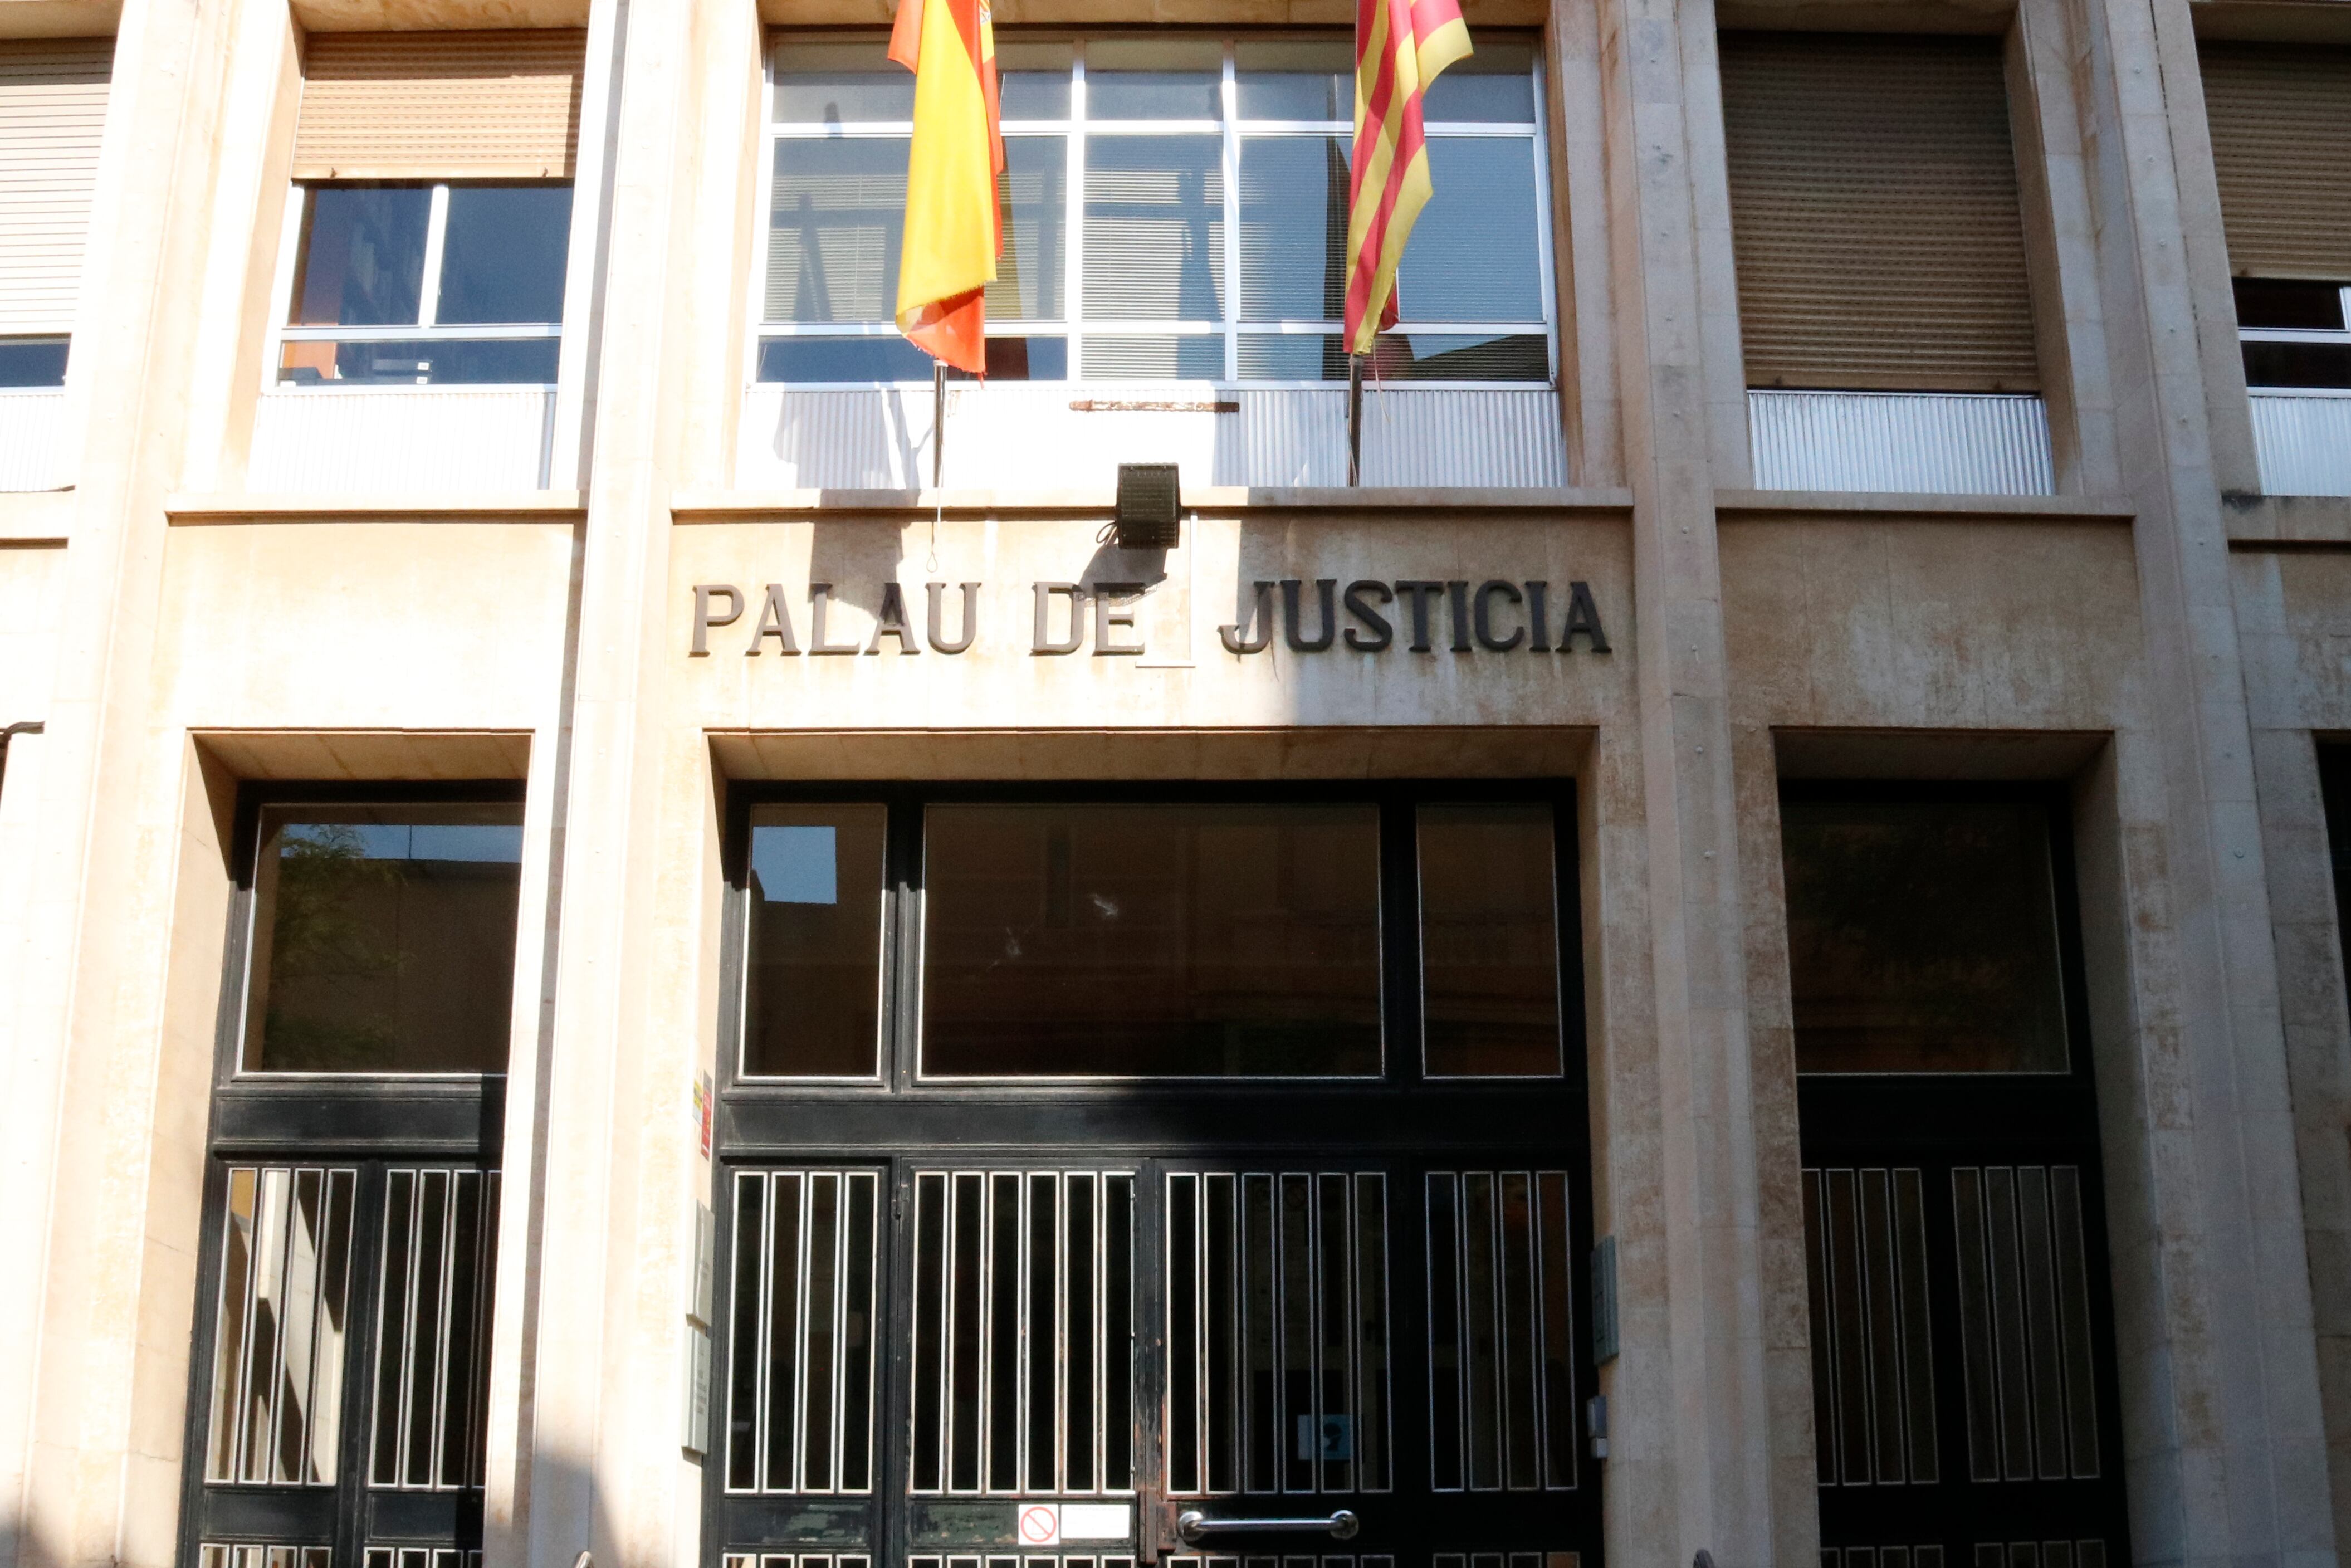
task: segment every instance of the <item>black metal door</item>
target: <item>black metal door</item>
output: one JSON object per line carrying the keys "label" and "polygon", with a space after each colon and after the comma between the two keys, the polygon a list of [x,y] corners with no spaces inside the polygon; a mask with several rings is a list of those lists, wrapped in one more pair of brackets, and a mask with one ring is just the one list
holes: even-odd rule
{"label": "black metal door", "polygon": [[1788,786],[1783,795],[1823,1568],[2109,1568],[2128,1559],[2097,1127],[2064,793],[2039,786]]}
{"label": "black metal door", "polygon": [[1258,1559],[1426,1563],[1590,1551],[1590,1462],[1582,1458],[1583,1177],[1551,1139],[1528,1149],[1479,1146],[1368,1158],[1359,1150],[1295,1149],[1107,1159],[1093,1152],[734,1166],[728,1173],[727,1366],[716,1451],[727,1556],[904,1560],[919,1568],[957,1568],[994,1556],[1133,1562]]}
{"label": "black metal door", "polygon": [[330,1568],[339,1561],[375,1568],[479,1568],[484,1461],[482,1424],[499,1174],[473,1161],[343,1158],[310,1152],[298,1159],[224,1158],[214,1166],[213,1293],[198,1339],[207,1349],[190,1544],[199,1568]]}
{"label": "black metal door", "polygon": [[[1378,1077],[1345,1082],[926,1084],[902,1057],[870,1089],[723,1082],[719,1103],[717,1367],[707,1473],[711,1559],[733,1568],[1555,1568],[1597,1562],[1598,1468],[1584,1453],[1583,1399],[1590,1394],[1585,1104],[1579,1048],[1547,1079],[1428,1079],[1409,1052],[1391,1048]],[[1413,1008],[1410,876],[1388,855],[1383,970],[1390,1014]],[[889,979],[906,1040],[920,981],[900,970]],[[1408,801],[1386,803],[1389,849],[1410,848]],[[918,885],[915,833],[901,832],[900,890]]]}

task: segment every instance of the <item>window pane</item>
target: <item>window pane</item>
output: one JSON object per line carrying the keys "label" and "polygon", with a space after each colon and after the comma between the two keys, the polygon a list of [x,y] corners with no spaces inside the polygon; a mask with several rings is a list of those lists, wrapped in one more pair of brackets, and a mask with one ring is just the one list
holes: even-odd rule
{"label": "window pane", "polygon": [[2259,388],[2351,388],[2351,343],[2301,344],[2249,342],[2241,345],[2249,386]]}
{"label": "window pane", "polygon": [[1065,308],[1062,287],[1066,238],[1068,143],[1064,137],[1012,137],[1006,140],[1007,169],[998,180],[1000,206],[1010,217],[1009,235],[998,260],[998,279],[986,289],[986,313],[990,321],[1019,319],[1060,320]]}
{"label": "window pane", "polygon": [[1493,337],[1448,334],[1389,332],[1379,335],[1371,363],[1374,380],[1409,382],[1465,381],[1548,381],[1549,371],[1546,340],[1540,335],[1524,334]]}
{"label": "window pane", "polygon": [[300,261],[291,325],[400,325],[418,322],[423,267],[432,191],[425,185],[311,186],[304,219]]}
{"label": "window pane", "polygon": [[757,379],[761,382],[812,383],[819,382],[928,382],[932,376],[932,359],[902,337],[893,335],[846,338],[797,337],[765,340],[760,344]]}
{"label": "window pane", "polygon": [[501,186],[454,185],[450,191],[436,321],[444,324],[560,322],[562,312],[572,193],[569,184]]}
{"label": "window pane", "polygon": [[1533,123],[1532,49],[1527,44],[1479,40],[1474,55],[1454,63],[1427,88],[1424,118],[1429,122],[1458,121]]}
{"label": "window pane", "polygon": [[22,388],[62,386],[64,381],[69,340],[63,337],[35,339],[0,340],[0,387]]}
{"label": "window pane", "polygon": [[894,319],[909,142],[901,137],[780,141],[776,147],[765,319],[778,322],[886,322]]}
{"label": "window pane", "polygon": [[[1060,381],[1067,380],[1068,340],[1059,337],[1001,337],[990,335],[985,344],[987,375],[989,380]],[[951,368],[948,372],[949,381],[972,379],[966,373]]]}
{"label": "window pane", "polygon": [[947,805],[926,812],[924,1071],[930,1075],[1188,1075],[1374,1074],[1380,1066],[1377,813],[1371,806],[1160,805]]}
{"label": "window pane", "polygon": [[1324,382],[1345,382],[1351,373],[1340,337],[1335,334],[1242,334],[1238,342],[1238,374],[1242,380]]}
{"label": "window pane", "polygon": [[1273,137],[1248,139],[1240,149],[1241,318],[1250,321],[1338,320],[1343,314],[1349,188],[1348,137]]}
{"label": "window pane", "polygon": [[521,846],[521,804],[488,803],[272,807],[264,811],[254,882],[255,906],[243,1061],[247,1071],[330,1072],[503,1071],[510,1030]]}
{"label": "window pane", "polygon": [[2233,285],[2239,326],[2252,329],[2309,329],[2340,330],[2345,327],[2341,285],[2332,281],[2323,282],[2293,279],[2236,278]]}
{"label": "window pane", "polygon": [[552,385],[556,380],[560,344],[555,338],[504,340],[302,341],[283,344],[279,379],[280,384],[491,384]]}
{"label": "window pane", "polygon": [[1562,1066],[1552,812],[1547,805],[1424,805],[1416,811],[1426,1071],[1434,1076],[1556,1074]]}
{"label": "window pane", "polygon": [[1427,145],[1436,193],[1418,218],[1400,268],[1400,316],[1406,321],[1540,321],[1542,315],[1537,228],[1538,204],[1531,140],[1434,138]]}
{"label": "window pane", "polygon": [[1085,310],[1089,319],[1209,321],[1222,319],[1224,223],[1220,139],[1202,136],[1092,138],[1087,144],[1085,235]]}
{"label": "window pane", "polygon": [[1215,39],[1119,39],[1092,40],[1087,50],[1087,117],[1091,120],[1213,120],[1221,118],[1222,46]]}
{"label": "window pane", "polygon": [[1066,120],[1070,111],[1073,48],[1066,43],[1008,43],[999,32],[997,42],[1000,114],[1005,121]]}
{"label": "window pane", "polygon": [[1782,810],[1790,960],[1798,1066],[1803,1071],[2064,1071],[2068,1068],[2047,810],[2032,802],[1787,802]]}
{"label": "window pane", "polygon": [[1090,381],[1146,380],[1221,381],[1224,369],[1224,339],[1220,336],[1148,335],[1111,337],[1092,336],[1085,340],[1082,379]]}
{"label": "window pane", "polygon": [[746,1027],[742,1071],[750,1076],[820,1076],[870,1078],[877,1072],[886,808],[878,804],[762,806],[753,812],[749,848]]}
{"label": "window pane", "polygon": [[1333,41],[1241,42],[1236,46],[1236,70],[1239,116],[1245,120],[1352,120],[1353,101],[1352,48],[1347,43]]}
{"label": "window pane", "polygon": [[787,42],[777,50],[775,75],[775,117],[778,123],[852,123],[862,121],[904,121],[912,118],[914,76],[886,58],[887,39],[877,37],[866,41],[814,43]]}

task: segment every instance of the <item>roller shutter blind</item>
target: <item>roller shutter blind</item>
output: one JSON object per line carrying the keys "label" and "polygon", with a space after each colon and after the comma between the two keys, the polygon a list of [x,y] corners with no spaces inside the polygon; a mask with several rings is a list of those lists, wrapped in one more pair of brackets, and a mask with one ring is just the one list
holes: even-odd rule
{"label": "roller shutter blind", "polygon": [[1970,392],[2037,391],[2039,380],[2015,163],[1999,42],[1991,38],[1775,33],[1725,33],[1721,56],[1729,186],[1748,384],[1755,386]]}
{"label": "roller shutter blind", "polygon": [[2199,46],[2223,221],[2231,267],[2237,275],[2351,282],[2351,49],[2256,44],[2209,43]]}
{"label": "roller shutter blind", "polygon": [[0,335],[52,335],[70,332],[77,307],[83,251],[103,129],[112,48],[111,38],[13,41],[0,45]]}
{"label": "roller shutter blind", "polygon": [[294,175],[298,179],[432,179],[571,177],[575,168],[585,35],[570,28],[506,31],[312,35],[305,47],[305,83],[296,140]]}

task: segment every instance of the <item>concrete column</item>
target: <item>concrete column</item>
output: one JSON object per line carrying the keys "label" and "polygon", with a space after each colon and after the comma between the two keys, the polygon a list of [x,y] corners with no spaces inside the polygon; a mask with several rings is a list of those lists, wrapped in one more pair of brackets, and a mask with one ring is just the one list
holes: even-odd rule
{"label": "concrete column", "polygon": [[530,1392],[515,1537],[533,1568],[566,1568],[586,1548],[601,1568],[696,1562],[701,1473],[680,1447],[683,1317],[693,1200],[707,1197],[708,1166],[698,1158],[690,1113],[694,1074],[706,1058],[708,1030],[671,1006],[678,983],[704,967],[663,896],[680,876],[707,876],[704,856],[683,860],[673,825],[682,790],[710,798],[706,754],[693,767],[699,734],[680,732],[660,702],[671,534],[670,502],[686,460],[688,388],[715,369],[696,356],[695,285],[711,229],[695,204],[706,187],[740,190],[742,93],[756,80],[759,29],[747,0],[652,5],[609,3],[623,71],[611,155],[602,307],[587,465],[589,493],[562,789],[559,924],[531,1279],[536,1313],[524,1377]]}
{"label": "concrete column", "polygon": [[1754,1287],[1760,1263],[1757,1173],[1749,1060],[1742,915],[1714,503],[1717,463],[1744,467],[1744,414],[1727,406],[1737,376],[1735,294],[1726,297],[1728,233],[1724,165],[1712,5],[1706,0],[1598,0],[1610,243],[1626,479],[1634,494],[1641,841],[1655,1054],[1612,1062],[1603,1140],[1607,1200],[1597,1225],[1617,1236],[1625,1316],[1623,1355],[1607,1376],[1615,1435],[1607,1500],[1610,1552],[1617,1563],[1679,1567],[1703,1548],[1724,1568],[1758,1568],[1778,1551],[1761,1318]]}
{"label": "concrete column", "polygon": [[2131,1000],[2099,1042],[2102,1115],[2105,1127],[2135,1554],[2140,1562],[2331,1563],[2335,1550],[2264,848],[2255,801],[2253,756],[2187,235],[2198,219],[2176,162],[2174,123],[2198,108],[2191,21],[2186,0],[2085,0],[2073,10],[2073,73],[2087,86],[2082,114],[2122,478],[2135,504],[2153,756],[2118,759],[2119,871],[2129,886]]}
{"label": "concrete column", "polygon": [[155,615],[166,534],[163,497],[178,484],[216,187],[249,183],[247,140],[222,134],[231,82],[271,78],[284,39],[282,0],[130,0],[123,8],[84,269],[74,369],[90,409],[71,505],[54,693],[47,709],[26,905],[24,991],[0,1088],[0,1563],[168,1564],[174,1548],[193,1272],[193,1176],[201,1167],[202,1096],[170,1080],[161,1009],[178,868],[166,847],[200,839],[177,815],[193,762],[183,741],[151,729]]}
{"label": "concrete column", "polygon": [[[2351,1540],[2351,1161],[2345,1156],[2351,1123],[2351,1007],[2346,1007],[2343,944],[2332,873],[2331,842],[2311,726],[2327,724],[2341,708],[2329,682],[2311,673],[2333,650],[2308,646],[2287,605],[2286,558],[2270,550],[2234,556],[2239,619],[2252,706],[2254,763],[2260,797],[2303,1208],[2335,1540]],[[2305,583],[2300,596],[2306,604],[2314,595]]]}

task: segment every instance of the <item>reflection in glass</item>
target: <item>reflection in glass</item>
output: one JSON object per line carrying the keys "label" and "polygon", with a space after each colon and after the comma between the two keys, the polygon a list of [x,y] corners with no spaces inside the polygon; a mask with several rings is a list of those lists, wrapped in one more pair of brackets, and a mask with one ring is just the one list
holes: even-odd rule
{"label": "reflection in glass", "polygon": [[1211,136],[1125,136],[1089,141],[1085,172],[1084,252],[1086,315],[1094,319],[1214,321],[1222,319],[1224,243],[1222,141]]}
{"label": "reflection in glass", "polygon": [[1790,962],[1798,1067],[1802,1071],[2064,1071],[2068,1063],[2047,810],[2033,802],[1790,801],[1782,809]]}
{"label": "reflection in glass", "polygon": [[304,214],[300,270],[295,285],[292,325],[407,325],[419,321],[423,264],[432,199],[430,185],[368,185],[314,186]]}
{"label": "reflection in glass", "polygon": [[1249,321],[1336,321],[1343,317],[1349,188],[1348,137],[1280,137],[1248,138],[1240,149],[1241,318]]}
{"label": "reflection in glass", "polygon": [[1242,120],[1295,121],[1352,120],[1353,102],[1352,50],[1348,44],[1337,40],[1319,41],[1283,40],[1237,43],[1235,57],[1238,114]]}
{"label": "reflection in glass", "polygon": [[64,384],[69,341],[66,337],[0,339],[0,387],[14,388],[57,387]]}
{"label": "reflection in glass", "polygon": [[1070,43],[1031,43],[1007,41],[999,33],[997,47],[1001,118],[1006,123],[1028,120],[1060,120],[1069,118],[1073,50]]}
{"label": "reflection in glass", "polygon": [[572,195],[569,183],[533,185],[454,185],[450,188],[439,294],[434,319],[439,324],[549,323],[561,320]]}
{"label": "reflection in glass", "polygon": [[900,336],[790,337],[766,340],[759,344],[757,378],[761,382],[820,383],[831,382],[928,382],[934,362],[927,354]]}
{"label": "reflection in glass", "polygon": [[1380,1061],[1376,810],[1365,805],[934,805],[926,813],[923,1071],[929,1075],[1151,1076],[1353,1075],[1377,1072]]}
{"label": "reflection in glass", "polygon": [[1221,120],[1222,46],[1215,38],[1105,38],[1089,43],[1087,56],[1087,118],[1091,120]]}
{"label": "reflection in glass", "polygon": [[1157,380],[1219,381],[1224,375],[1224,338],[1220,335],[1152,335],[1135,336],[1092,335],[1085,340],[1082,379],[1090,381]]}
{"label": "reflection in glass", "polygon": [[914,75],[886,59],[887,39],[878,37],[855,42],[787,43],[778,53],[775,70],[774,115],[778,123],[843,124],[862,121],[901,121],[912,120],[914,87]]}
{"label": "reflection in glass", "polygon": [[894,318],[909,146],[904,139],[883,137],[811,141],[786,140],[776,144],[764,319],[778,322],[881,322]]}
{"label": "reflection in glass", "polygon": [[504,1070],[509,1036],[521,851],[520,803],[483,803],[272,807],[264,811],[254,880],[253,944],[242,1060],[246,1071],[329,1072],[498,1072]]}
{"label": "reflection in glass", "polygon": [[472,340],[437,338],[397,340],[367,340],[360,341],[307,340],[284,343],[279,375],[280,384],[308,385],[329,382],[347,384],[461,384],[551,385],[556,381],[560,342],[558,339]]}
{"label": "reflection in glass", "polygon": [[1537,211],[1528,196],[1536,187],[1532,141],[1527,138],[1433,138],[1426,146],[1436,193],[1419,217],[1399,271],[1399,313],[1406,323],[1427,321],[1517,322],[1541,320],[1543,315]]}
{"label": "reflection in glass", "polygon": [[1557,1074],[1562,1064],[1552,812],[1546,804],[1423,805],[1416,812],[1422,945],[1425,1064],[1431,1076]]}
{"label": "reflection in glass", "polygon": [[754,811],[749,845],[746,1029],[742,1071],[748,1076],[872,1077],[877,1071],[885,808],[878,803],[763,806]]}
{"label": "reflection in glass", "polygon": [[1062,288],[1068,151],[1066,138],[1057,137],[1009,137],[1005,142],[1007,168],[998,178],[1000,205],[1009,223],[998,260],[997,280],[986,287],[986,310],[988,320],[1060,320],[1064,309]]}
{"label": "reflection in glass", "polygon": [[1431,124],[1445,122],[1532,123],[1534,105],[1531,73],[1534,51],[1526,44],[1480,38],[1474,54],[1454,63],[1426,89],[1425,120]]}

